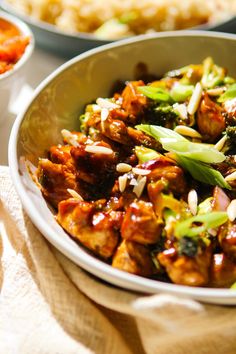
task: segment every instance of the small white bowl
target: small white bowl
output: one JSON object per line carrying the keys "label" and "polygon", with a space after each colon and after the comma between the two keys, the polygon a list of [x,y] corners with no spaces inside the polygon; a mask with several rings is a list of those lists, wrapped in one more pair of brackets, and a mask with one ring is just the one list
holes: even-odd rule
{"label": "small white bowl", "polygon": [[27,67],[27,63],[30,58],[32,53],[34,49],[34,37],[31,31],[28,26],[23,22],[15,17],[4,12],[0,10],[0,18],[1,18],[11,23],[19,29],[21,34],[30,38],[30,41],[21,57],[13,67],[12,69],[0,75],[0,105],[1,109],[0,118],[0,125],[7,116],[8,111],[11,104],[16,98],[20,91],[25,81],[25,74]]}

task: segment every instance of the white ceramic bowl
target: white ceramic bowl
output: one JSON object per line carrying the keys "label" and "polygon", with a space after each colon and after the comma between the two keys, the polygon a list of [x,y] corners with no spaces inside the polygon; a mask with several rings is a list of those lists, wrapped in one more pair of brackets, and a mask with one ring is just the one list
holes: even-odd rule
{"label": "white ceramic bowl", "polygon": [[0,75],[0,105],[1,109],[0,114],[0,123],[2,123],[7,116],[8,110],[11,104],[15,99],[19,93],[24,83],[25,79],[25,73],[27,69],[27,63],[30,58],[32,53],[34,49],[34,37],[29,27],[23,22],[17,18],[2,11],[0,11],[0,18],[1,18],[11,23],[19,29],[21,34],[30,38],[30,41],[26,48],[25,52],[15,65],[14,65],[12,69]]}
{"label": "white ceramic bowl", "polygon": [[141,62],[146,64],[150,73],[154,73],[159,76],[171,69],[180,67],[190,63],[199,63],[207,56],[211,55],[217,63],[229,69],[229,74],[236,76],[235,56],[236,52],[236,36],[216,33],[186,31],[177,33],[171,32],[148,36],[142,36],[126,40],[94,49],[75,58],[63,65],[53,73],[37,88],[31,101],[28,106],[18,117],[15,123],[11,134],[9,146],[9,161],[12,179],[26,211],[34,223],[46,238],[57,248],[74,262],[93,274],[115,285],[145,293],[158,293],[163,292],[196,299],[212,303],[227,304],[236,304],[236,291],[228,289],[195,288],[156,281],[129,274],[113,268],[92,256],[70,238],[57,223],[38,189],[31,180],[23,171],[20,161],[21,156],[36,165],[39,157],[43,157],[48,148],[52,145],[61,142],[61,129],[76,129],[78,125],[78,117],[83,110],[85,104],[99,97],[105,97],[109,95],[110,89],[114,82],[119,79],[125,80],[133,79],[136,65]]}

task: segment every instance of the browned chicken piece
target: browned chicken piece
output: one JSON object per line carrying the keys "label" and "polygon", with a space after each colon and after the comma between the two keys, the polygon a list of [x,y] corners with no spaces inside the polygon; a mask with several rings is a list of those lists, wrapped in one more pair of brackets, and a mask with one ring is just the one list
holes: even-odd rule
{"label": "browned chicken piece", "polygon": [[52,146],[49,151],[50,160],[54,163],[61,164],[67,164],[67,166],[71,164],[72,162],[71,153],[70,155],[71,147],[70,145],[58,145],[56,146]]}
{"label": "browned chicken piece", "polygon": [[40,183],[42,192],[46,200],[50,202],[56,208],[59,202],[70,197],[70,195],[67,189],[72,189],[80,193],[79,186],[77,182],[75,177],[75,173],[65,165],[54,163],[47,159],[42,159],[39,161],[37,174]]}
{"label": "browned chicken piece", "polygon": [[127,132],[129,137],[134,145],[143,145],[143,146],[157,150],[160,150],[162,147],[160,143],[155,139],[152,137],[147,135],[141,131],[138,130],[131,127],[127,127]]}
{"label": "browned chicken piece", "polygon": [[144,81],[141,80],[137,81],[133,81],[127,82],[127,84],[125,88],[122,93],[122,97],[123,101],[122,103],[122,107],[129,115],[129,117],[135,125],[137,122],[138,117],[144,113],[144,110],[147,104],[147,97],[140,93],[137,89],[137,87],[146,85],[142,82]]}
{"label": "browned chicken piece", "polygon": [[225,129],[225,119],[223,114],[223,110],[220,105],[211,100],[207,94],[205,93],[197,113],[197,122],[198,128],[203,137],[204,140],[210,142],[214,142],[222,133]]}
{"label": "browned chicken piece", "polygon": [[220,227],[218,234],[218,239],[223,251],[227,256],[236,261],[236,223],[233,223],[229,221],[230,222],[226,223]]}
{"label": "browned chicken piece", "polygon": [[132,145],[132,142],[127,132],[127,128],[125,124],[122,120],[107,118],[105,121],[100,124],[100,129],[103,135],[110,139],[123,145]]}
{"label": "browned chicken piece", "polygon": [[[87,139],[88,141],[88,135],[87,137],[84,133],[77,131],[70,131],[70,133],[76,136],[76,141],[81,144],[86,143]],[[67,142],[65,139],[64,141],[65,145]]]}
{"label": "browned chicken piece", "polygon": [[99,256],[105,258],[110,258],[114,253],[118,243],[119,237],[119,230],[123,214],[120,212],[113,211],[112,213],[104,212],[97,212],[96,207],[93,203],[77,200],[79,199],[70,198],[70,199],[60,202],[58,206],[58,211],[57,220],[62,227],[72,236],[87,248],[89,249]]}
{"label": "browned chicken piece", "polygon": [[128,114],[124,109],[120,108],[117,108],[110,110],[109,115],[111,119],[116,119],[121,120],[125,122],[126,122],[128,118]]}
{"label": "browned chicken piece", "polygon": [[162,224],[158,220],[154,212],[152,203],[139,200],[140,201],[135,201],[130,204],[126,211],[121,228],[121,234],[122,238],[130,241],[134,241],[145,245],[152,244],[156,243],[160,236],[162,228]]}
{"label": "browned chicken piece", "polygon": [[213,193],[212,210],[215,211],[226,211],[229,204],[230,204],[230,200],[229,198],[222,189],[218,186],[217,185],[214,189]]}
{"label": "browned chicken piece", "polygon": [[[236,162],[235,155],[228,155],[224,161],[220,163],[214,165],[214,168],[217,170],[225,177],[236,171]],[[236,180],[232,180],[228,182],[233,189],[236,189]]]}
{"label": "browned chicken piece", "polygon": [[168,185],[168,190],[173,192],[174,194],[179,195],[185,193],[186,191],[187,186],[183,170],[179,167],[174,165],[164,166],[160,163],[160,167],[153,168],[151,172],[147,177],[148,183],[156,182],[161,179],[166,182],[167,187]]}
{"label": "browned chicken piece", "polygon": [[119,246],[113,258],[112,262],[112,266],[121,270],[134,274],[147,277],[153,275],[155,267],[152,261],[149,249],[145,246],[131,241],[123,240]]}
{"label": "browned chicken piece", "polygon": [[[81,144],[77,147],[72,147],[71,151],[71,155],[73,159],[76,166],[77,174],[77,178],[89,184],[105,184],[113,175],[117,161],[117,157],[115,152],[111,149],[110,145],[102,141],[87,145]],[[94,148],[96,151],[96,147],[104,147],[110,149],[112,152],[108,154],[100,152],[91,152],[86,151],[87,146]]]}
{"label": "browned chicken piece", "polygon": [[179,255],[176,249],[173,247],[158,254],[157,258],[160,263],[165,269],[168,275],[173,282],[177,284],[191,286],[203,286],[208,284],[209,278],[209,272],[211,260],[211,250],[207,249],[194,257],[189,257],[185,255]]}
{"label": "browned chicken piece", "polygon": [[236,264],[229,259],[225,254],[221,253],[219,254],[215,254],[213,255],[213,259],[211,263],[210,278],[209,286],[212,287],[227,288],[231,286],[235,281],[236,283]]}
{"label": "browned chicken piece", "polygon": [[190,84],[194,84],[194,85],[201,80],[202,76],[202,65],[193,65],[195,64],[191,65],[190,64],[188,72],[186,73],[186,77],[188,80]]}
{"label": "browned chicken piece", "polygon": [[[149,198],[153,205],[154,212],[159,220],[163,220],[163,212],[167,209],[171,210],[175,213],[180,216],[182,214],[186,216],[189,212],[189,205],[183,200],[179,200],[169,195],[161,192],[165,190],[166,186],[166,182],[162,179],[155,182],[148,184],[147,189]],[[172,232],[174,225],[176,221],[174,223],[170,228],[170,220],[165,227],[166,238],[174,238],[174,233]]]}
{"label": "browned chicken piece", "polygon": [[232,125],[235,126],[236,120],[236,98],[232,99],[227,101],[223,103],[223,107],[226,114],[226,121],[228,125]]}

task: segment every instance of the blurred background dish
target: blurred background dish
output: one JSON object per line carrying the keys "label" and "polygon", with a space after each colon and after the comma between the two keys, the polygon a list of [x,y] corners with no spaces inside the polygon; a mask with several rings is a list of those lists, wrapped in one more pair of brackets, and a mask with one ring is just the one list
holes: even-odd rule
{"label": "blurred background dish", "polygon": [[[212,56],[218,65],[228,68],[229,75],[236,76],[235,60],[233,54],[236,50],[236,36],[200,31],[184,31],[179,32],[164,33],[135,37],[92,50],[79,56],[64,64],[53,73],[36,89],[32,98],[25,109],[19,114],[12,131],[9,146],[9,162],[12,179],[26,211],[34,223],[50,242],[64,254],[87,271],[111,283],[125,288],[148,293],[155,293],[164,292],[219,304],[236,304],[235,290],[229,289],[213,289],[196,287],[195,288],[167,283],[135,276],[116,269],[96,258],[71,239],[58,224],[36,185],[27,171],[25,162],[28,161],[36,166],[39,158],[45,157],[49,147],[62,142],[61,129],[76,130],[79,126],[79,116],[83,111],[84,105],[99,97],[108,97],[112,85],[119,80],[129,80],[137,77],[137,68],[142,62],[150,73],[160,76],[171,69],[181,67],[191,63],[201,62],[208,55]],[[173,49],[178,48],[173,55]]]}
{"label": "blurred background dish", "polygon": [[17,18],[2,11],[0,11],[0,105],[1,109],[0,122],[3,121],[11,103],[16,97],[25,80],[25,74],[26,64],[31,56],[34,48],[34,38],[31,31],[27,25]]}
{"label": "blurred background dish", "polygon": [[41,47],[66,57],[71,57],[99,45],[105,44],[121,38],[157,31],[176,30],[199,27],[201,29],[216,30],[233,33],[236,33],[236,20],[234,16],[236,13],[236,4],[234,0],[186,0],[182,1],[172,0],[144,0],[140,1],[124,0],[120,1],[116,0],[105,1],[97,0],[39,0],[35,1],[23,0],[1,0],[0,3],[4,9],[20,17],[30,25],[35,35],[36,40]]}

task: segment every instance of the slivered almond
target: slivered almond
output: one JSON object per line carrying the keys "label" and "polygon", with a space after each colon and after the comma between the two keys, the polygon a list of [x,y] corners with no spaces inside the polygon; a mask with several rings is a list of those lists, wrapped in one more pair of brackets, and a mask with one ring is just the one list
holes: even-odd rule
{"label": "slivered almond", "polygon": [[109,155],[113,153],[113,150],[109,148],[103,146],[93,145],[86,145],[85,150],[86,152],[98,154],[102,154]]}
{"label": "slivered almond", "polygon": [[124,192],[125,188],[126,189],[127,182],[127,178],[128,178],[126,174],[125,174],[121,176],[119,176],[118,181],[119,185],[119,189],[121,193]]}
{"label": "slivered almond", "polygon": [[175,103],[173,106],[175,112],[180,115],[180,117],[184,120],[186,120],[188,117],[187,107],[184,103],[182,104]]}
{"label": "slivered almond", "polygon": [[187,126],[181,125],[179,125],[175,127],[174,131],[175,131],[180,134],[186,136],[193,138],[197,138],[201,139],[202,137],[202,136],[199,132],[192,128]]}
{"label": "slivered almond", "polygon": [[132,168],[132,166],[128,164],[124,163],[120,163],[116,165],[116,170],[117,172],[124,173],[129,172]]}
{"label": "slivered almond", "polygon": [[227,135],[225,135],[215,144],[214,148],[218,150],[219,151],[221,151],[223,148],[227,140]]}
{"label": "slivered almond", "polygon": [[146,176],[145,176],[141,178],[137,185],[134,186],[133,191],[136,195],[138,197],[140,197],[143,191],[146,184],[147,178]]}
{"label": "slivered almond", "polygon": [[189,208],[192,214],[192,215],[196,215],[197,213],[198,200],[198,196],[196,190],[192,189],[188,194],[188,202]]}
{"label": "slivered almond", "polygon": [[79,145],[77,139],[77,135],[75,134],[73,134],[69,131],[65,129],[61,130],[61,133],[64,140],[69,144],[75,147],[78,147]]}
{"label": "slivered almond", "polygon": [[201,99],[202,93],[202,87],[200,83],[198,82],[195,87],[193,93],[191,97],[188,105],[187,110],[190,115],[193,115],[197,110]]}
{"label": "slivered almond", "polygon": [[234,171],[234,172],[228,175],[224,178],[226,182],[234,181],[236,178],[236,171]]}
{"label": "slivered almond", "polygon": [[112,102],[106,99],[102,98],[98,98],[96,101],[97,105],[101,108],[112,109],[114,109],[121,107],[115,103]]}
{"label": "slivered almond", "polygon": [[138,184],[138,183],[136,179],[134,178],[131,179],[129,184],[133,186],[139,185]]}
{"label": "slivered almond", "polygon": [[101,121],[104,121],[108,118],[109,114],[109,110],[106,108],[102,108],[101,113]]}
{"label": "slivered almond", "polygon": [[133,167],[135,168],[132,168],[132,172],[136,174],[137,175],[147,175],[152,171],[145,169],[137,168]]}
{"label": "slivered almond", "polygon": [[68,188],[67,190],[72,197],[74,197],[74,198],[79,200],[82,201],[84,200],[80,194],[75,191],[76,190],[70,189]]}
{"label": "slivered almond", "polygon": [[213,96],[218,96],[224,93],[226,89],[225,87],[217,87],[219,88],[210,89],[206,91],[208,95]]}
{"label": "slivered almond", "polygon": [[227,209],[227,212],[229,220],[232,222],[236,219],[236,199],[235,199],[231,201]]}
{"label": "slivered almond", "polygon": [[101,107],[98,105],[97,104],[93,104],[92,107],[92,111],[95,112],[100,112],[101,111]]}

